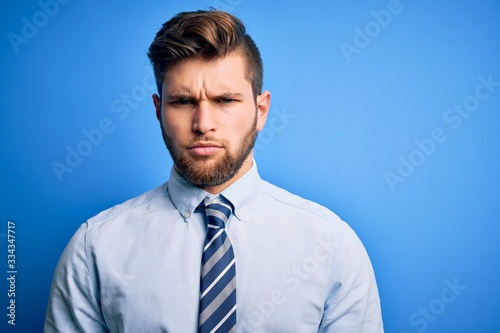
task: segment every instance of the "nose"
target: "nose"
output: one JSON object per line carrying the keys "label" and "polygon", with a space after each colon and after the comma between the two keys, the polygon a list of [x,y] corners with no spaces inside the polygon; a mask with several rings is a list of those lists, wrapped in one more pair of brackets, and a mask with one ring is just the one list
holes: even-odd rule
{"label": "nose", "polygon": [[215,110],[208,101],[200,101],[195,111],[193,119],[192,128],[193,132],[200,134],[205,134],[216,130],[216,121],[215,116],[216,118]]}

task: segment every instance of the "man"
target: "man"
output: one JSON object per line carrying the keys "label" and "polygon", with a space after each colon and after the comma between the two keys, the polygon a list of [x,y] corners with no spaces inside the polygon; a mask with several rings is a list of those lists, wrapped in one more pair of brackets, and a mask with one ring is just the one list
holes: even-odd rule
{"label": "man", "polygon": [[270,105],[270,93],[262,90],[262,62],[258,49],[238,18],[221,11],[200,11],[179,14],[164,24],[154,40],[148,54],[154,68],[158,89],[153,99],[164,140],[174,162],[169,182],[138,197],[100,213],[81,226],[65,249],[55,272],[45,323],[45,332],[339,332],[383,332],[378,292],[370,261],[359,239],[347,225],[326,208],[291,194],[262,180],[259,176],[252,151],[258,132],[264,128]]}

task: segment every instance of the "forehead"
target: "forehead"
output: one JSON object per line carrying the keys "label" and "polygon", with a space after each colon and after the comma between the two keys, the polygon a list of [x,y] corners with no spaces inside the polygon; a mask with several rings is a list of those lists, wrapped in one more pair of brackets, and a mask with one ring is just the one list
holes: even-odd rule
{"label": "forehead", "polygon": [[204,89],[217,90],[221,89],[230,90],[244,90],[251,89],[251,84],[246,75],[246,66],[244,58],[238,53],[234,52],[225,57],[212,60],[206,60],[195,58],[183,60],[169,69],[164,78],[163,86],[163,90],[170,93],[182,90],[196,91],[200,89]]}

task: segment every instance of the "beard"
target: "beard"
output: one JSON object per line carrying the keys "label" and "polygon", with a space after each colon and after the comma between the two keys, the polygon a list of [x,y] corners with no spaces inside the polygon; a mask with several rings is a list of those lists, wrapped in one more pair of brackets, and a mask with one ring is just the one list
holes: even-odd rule
{"label": "beard", "polygon": [[[224,140],[217,140],[216,138],[203,135],[199,135],[192,140],[188,142],[177,145],[164,129],[163,124],[161,123],[162,136],[169,152],[172,158],[176,169],[182,177],[190,183],[201,188],[223,184],[234,177],[240,169],[254,147],[257,138],[258,132],[256,128],[257,120],[256,116],[254,122],[250,129],[245,135],[235,153],[231,153],[229,148],[228,142]],[[194,156],[189,153],[186,148],[200,141],[217,142],[223,149],[223,156]]]}

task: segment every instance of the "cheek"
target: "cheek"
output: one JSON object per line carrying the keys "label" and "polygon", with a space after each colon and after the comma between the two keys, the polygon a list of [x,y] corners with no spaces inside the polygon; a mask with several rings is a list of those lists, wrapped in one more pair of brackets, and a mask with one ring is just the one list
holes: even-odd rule
{"label": "cheek", "polygon": [[239,144],[247,135],[250,130],[254,127],[255,119],[255,114],[251,117],[245,117],[234,121],[231,126],[227,128],[227,133],[230,133],[229,140]]}
{"label": "cheek", "polygon": [[175,117],[171,114],[168,114],[164,113],[162,118],[163,122],[163,126],[165,130],[170,137],[177,137],[183,133],[183,132],[187,132],[191,130],[190,124],[189,122],[184,120],[180,117]]}
{"label": "cheek", "polygon": [[255,122],[256,118],[256,113],[255,106],[253,104],[246,106],[243,110],[239,110],[238,116],[233,119],[234,125],[238,130],[238,132],[246,132],[251,128],[252,128]]}

